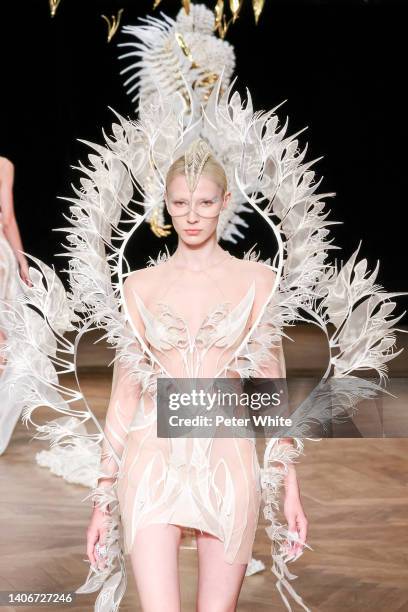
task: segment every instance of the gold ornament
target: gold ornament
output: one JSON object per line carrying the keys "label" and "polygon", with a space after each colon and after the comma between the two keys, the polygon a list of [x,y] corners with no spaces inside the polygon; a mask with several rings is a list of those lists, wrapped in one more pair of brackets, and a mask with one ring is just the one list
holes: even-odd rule
{"label": "gold ornament", "polygon": [[225,25],[224,4],[223,0],[217,0],[214,10],[215,20],[214,31],[217,31],[221,39],[224,39],[226,32]]}
{"label": "gold ornament", "polygon": [[[235,23],[235,22],[239,16],[244,0],[228,0],[228,2],[232,17],[227,21],[225,14],[225,5],[227,0],[217,0],[216,4],[214,8],[215,22],[214,31],[217,32],[221,39],[224,39],[231,23]],[[258,24],[259,18],[263,10],[265,4],[265,0],[252,0],[252,5],[256,24]],[[190,14],[190,8],[191,4],[190,0],[181,0],[181,3],[187,15]],[[154,0],[153,9],[155,9],[161,2],[161,0]]]}
{"label": "gold ornament", "polygon": [[235,22],[238,17],[242,6],[242,1],[244,0],[229,0],[230,9],[232,14],[232,23],[236,23]]}
{"label": "gold ornament", "polygon": [[189,15],[190,13],[190,0],[182,0],[182,5],[184,9],[186,14]]}
{"label": "gold ornament", "polygon": [[265,1],[266,0],[252,0],[252,2],[256,26],[258,23],[258,21],[264,7]]}
{"label": "gold ornament", "polygon": [[[204,101],[208,101],[210,95],[214,85],[218,80],[220,75],[213,72],[213,73],[209,72],[200,79],[194,81],[193,86],[195,88],[199,88],[205,90],[203,97]],[[221,85],[220,89],[221,95],[225,88]]]}
{"label": "gold ornament", "polygon": [[[205,91],[203,95],[203,100],[208,100],[214,85],[217,81],[220,75],[213,72],[209,72],[192,83],[193,89],[199,88]],[[175,35],[176,41],[186,57],[191,61],[191,68],[199,68],[199,65],[195,62],[190,49],[180,33],[176,32]],[[183,90],[182,94],[189,109],[190,106],[190,100],[187,92]]]}
{"label": "gold ornament", "polygon": [[112,15],[111,18],[112,19],[112,23],[111,23],[106,15],[101,15],[103,19],[105,19],[108,25],[108,41],[109,43],[117,31],[118,28],[120,24],[121,18],[124,10],[123,8],[118,11],[117,16]]}
{"label": "gold ornament", "polygon": [[197,66],[194,62],[191,52],[188,46],[183,37],[180,33],[176,32],[175,35],[176,41],[186,57],[193,63],[193,67],[196,68]]}
{"label": "gold ornament", "polygon": [[226,16],[224,11],[225,9],[224,0],[218,0],[214,9],[215,19],[215,24],[214,31],[217,31],[221,39],[224,39],[226,35],[230,25],[234,22],[238,15],[242,1],[238,2],[235,0],[230,0],[230,8],[234,11],[233,16],[227,22]]}
{"label": "gold ornament", "polygon": [[51,13],[51,17],[54,17],[61,0],[49,0],[50,11]]}
{"label": "gold ornament", "polygon": [[158,220],[158,207],[153,212],[149,222],[152,232],[158,237],[167,237],[171,232],[172,225],[170,224],[161,226]]}

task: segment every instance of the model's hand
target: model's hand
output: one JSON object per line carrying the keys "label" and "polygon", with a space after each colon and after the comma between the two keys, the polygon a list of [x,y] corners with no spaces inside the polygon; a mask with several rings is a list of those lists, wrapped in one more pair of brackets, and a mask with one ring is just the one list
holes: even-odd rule
{"label": "model's hand", "polygon": [[98,557],[95,547],[98,542],[100,546],[104,545],[107,531],[106,524],[107,515],[101,511],[97,506],[93,510],[91,521],[87,529],[87,555],[92,565],[104,570],[106,557]]}
{"label": "model's hand", "polygon": [[302,506],[297,487],[288,489],[286,492],[284,506],[284,513],[288,523],[288,530],[297,533],[302,543],[288,541],[289,551],[292,552],[295,557],[302,552],[303,546],[306,542],[308,522]]}

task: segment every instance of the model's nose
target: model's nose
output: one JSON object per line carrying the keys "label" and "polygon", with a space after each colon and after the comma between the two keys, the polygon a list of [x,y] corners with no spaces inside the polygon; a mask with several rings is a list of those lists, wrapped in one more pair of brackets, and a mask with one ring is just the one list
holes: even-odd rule
{"label": "model's nose", "polygon": [[196,223],[199,221],[199,217],[197,213],[191,208],[190,209],[187,215],[187,222],[190,223]]}

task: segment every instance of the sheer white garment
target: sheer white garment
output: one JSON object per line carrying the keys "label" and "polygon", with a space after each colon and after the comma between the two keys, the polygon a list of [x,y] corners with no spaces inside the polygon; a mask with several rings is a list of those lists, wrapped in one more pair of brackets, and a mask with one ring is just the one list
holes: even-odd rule
{"label": "sheer white garment", "polygon": [[[153,523],[170,523],[197,529],[217,536],[224,544],[225,560],[229,562],[250,563],[262,496],[259,465],[253,438],[158,438],[156,433],[157,421],[156,396],[150,389],[143,392],[123,363],[117,359],[115,365],[111,399],[107,414],[105,432],[117,456],[117,493],[122,521],[125,554],[132,550],[137,531]],[[174,287],[167,294],[166,299],[144,301],[140,293],[140,277],[131,274],[125,282],[124,292],[127,311],[136,336],[146,344],[150,363],[156,362],[158,376],[185,378],[240,377],[233,365],[233,357],[250,328],[256,304],[258,309],[262,286],[251,276],[256,269],[259,274],[261,264],[233,259],[236,265],[244,266],[246,272],[239,281],[233,275],[219,287],[225,299],[212,304],[204,315],[202,310],[214,291],[206,291],[206,277],[202,279],[202,301],[191,302]],[[236,300],[237,290],[247,276],[245,292]],[[106,459],[106,473],[114,474],[115,464]],[[275,364],[266,375],[281,375]],[[272,272],[267,270],[270,280],[269,292],[272,287]],[[183,306],[183,316],[175,302]],[[191,319],[196,319],[195,330],[191,324]]]}
{"label": "sheer white garment", "polygon": [[[8,333],[8,319],[5,313],[8,304],[11,305],[18,295],[22,293],[19,283],[18,276],[18,266],[16,258],[12,249],[3,231],[2,220],[2,214],[0,210],[0,330],[7,341]],[[19,419],[22,408],[22,404],[15,394],[11,393],[8,382],[12,375],[10,364],[0,358],[0,454],[4,453],[7,447],[16,424]]]}

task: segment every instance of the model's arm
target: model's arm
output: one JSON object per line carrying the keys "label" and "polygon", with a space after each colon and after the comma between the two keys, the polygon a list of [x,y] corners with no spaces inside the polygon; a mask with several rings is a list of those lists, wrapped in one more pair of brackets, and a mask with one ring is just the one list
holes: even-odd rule
{"label": "model's arm", "polygon": [[108,487],[112,485],[116,478],[119,465],[126,443],[131,421],[140,399],[140,384],[135,382],[132,378],[129,368],[117,359],[114,364],[110,398],[107,410],[104,429],[104,438],[102,446],[100,469],[105,476],[98,479],[98,486]]}
{"label": "model's arm", "polygon": [[14,208],[13,190],[14,180],[14,166],[12,162],[6,158],[0,158],[0,208],[2,215],[2,219],[3,231],[16,257],[19,266],[21,278],[26,284],[30,285],[29,271],[26,256],[20,251],[23,251],[23,247],[20,234],[15,215]]}
{"label": "model's arm", "polygon": [[[103,494],[103,489],[111,490],[116,480],[120,462],[126,443],[130,426],[140,400],[141,386],[132,375],[130,367],[121,360],[115,359],[110,399],[107,409],[104,430],[104,437],[101,450],[100,471],[103,476],[99,477],[97,489]],[[105,507],[95,502],[90,523],[87,530],[87,555],[93,565],[99,562],[95,556],[94,547],[97,542],[104,544],[106,535],[106,526],[105,515],[110,513],[109,506]],[[130,309],[132,321],[143,338],[144,334],[143,324],[133,309]],[[132,280],[128,278],[124,283],[124,296],[128,307],[131,299],[130,285]],[[135,337],[135,350],[140,351],[139,343]],[[95,497],[100,497],[98,492]],[[99,563],[103,567],[103,562]]]}
{"label": "model's arm", "polygon": [[[288,523],[288,529],[292,532],[297,532],[302,542],[306,542],[307,528],[307,520],[302,506],[299,485],[295,465],[291,460],[285,461],[287,468],[287,473],[283,479],[285,492],[284,513]],[[286,364],[281,340],[269,349],[269,357],[262,369],[262,373],[258,376],[268,378],[286,378]],[[258,279],[257,290],[256,308],[254,315],[254,320],[268,298],[272,289],[275,275],[273,271],[269,269],[265,269]],[[293,456],[297,453],[294,443],[294,438],[279,438],[275,443],[272,454],[278,457],[279,453],[278,447],[282,444],[289,445],[293,451]],[[282,469],[282,463],[272,461],[268,466],[278,470]],[[301,551],[301,545],[295,544],[293,547],[293,553],[296,554]],[[263,330],[270,334],[273,334],[273,330],[270,326],[269,330]]]}

